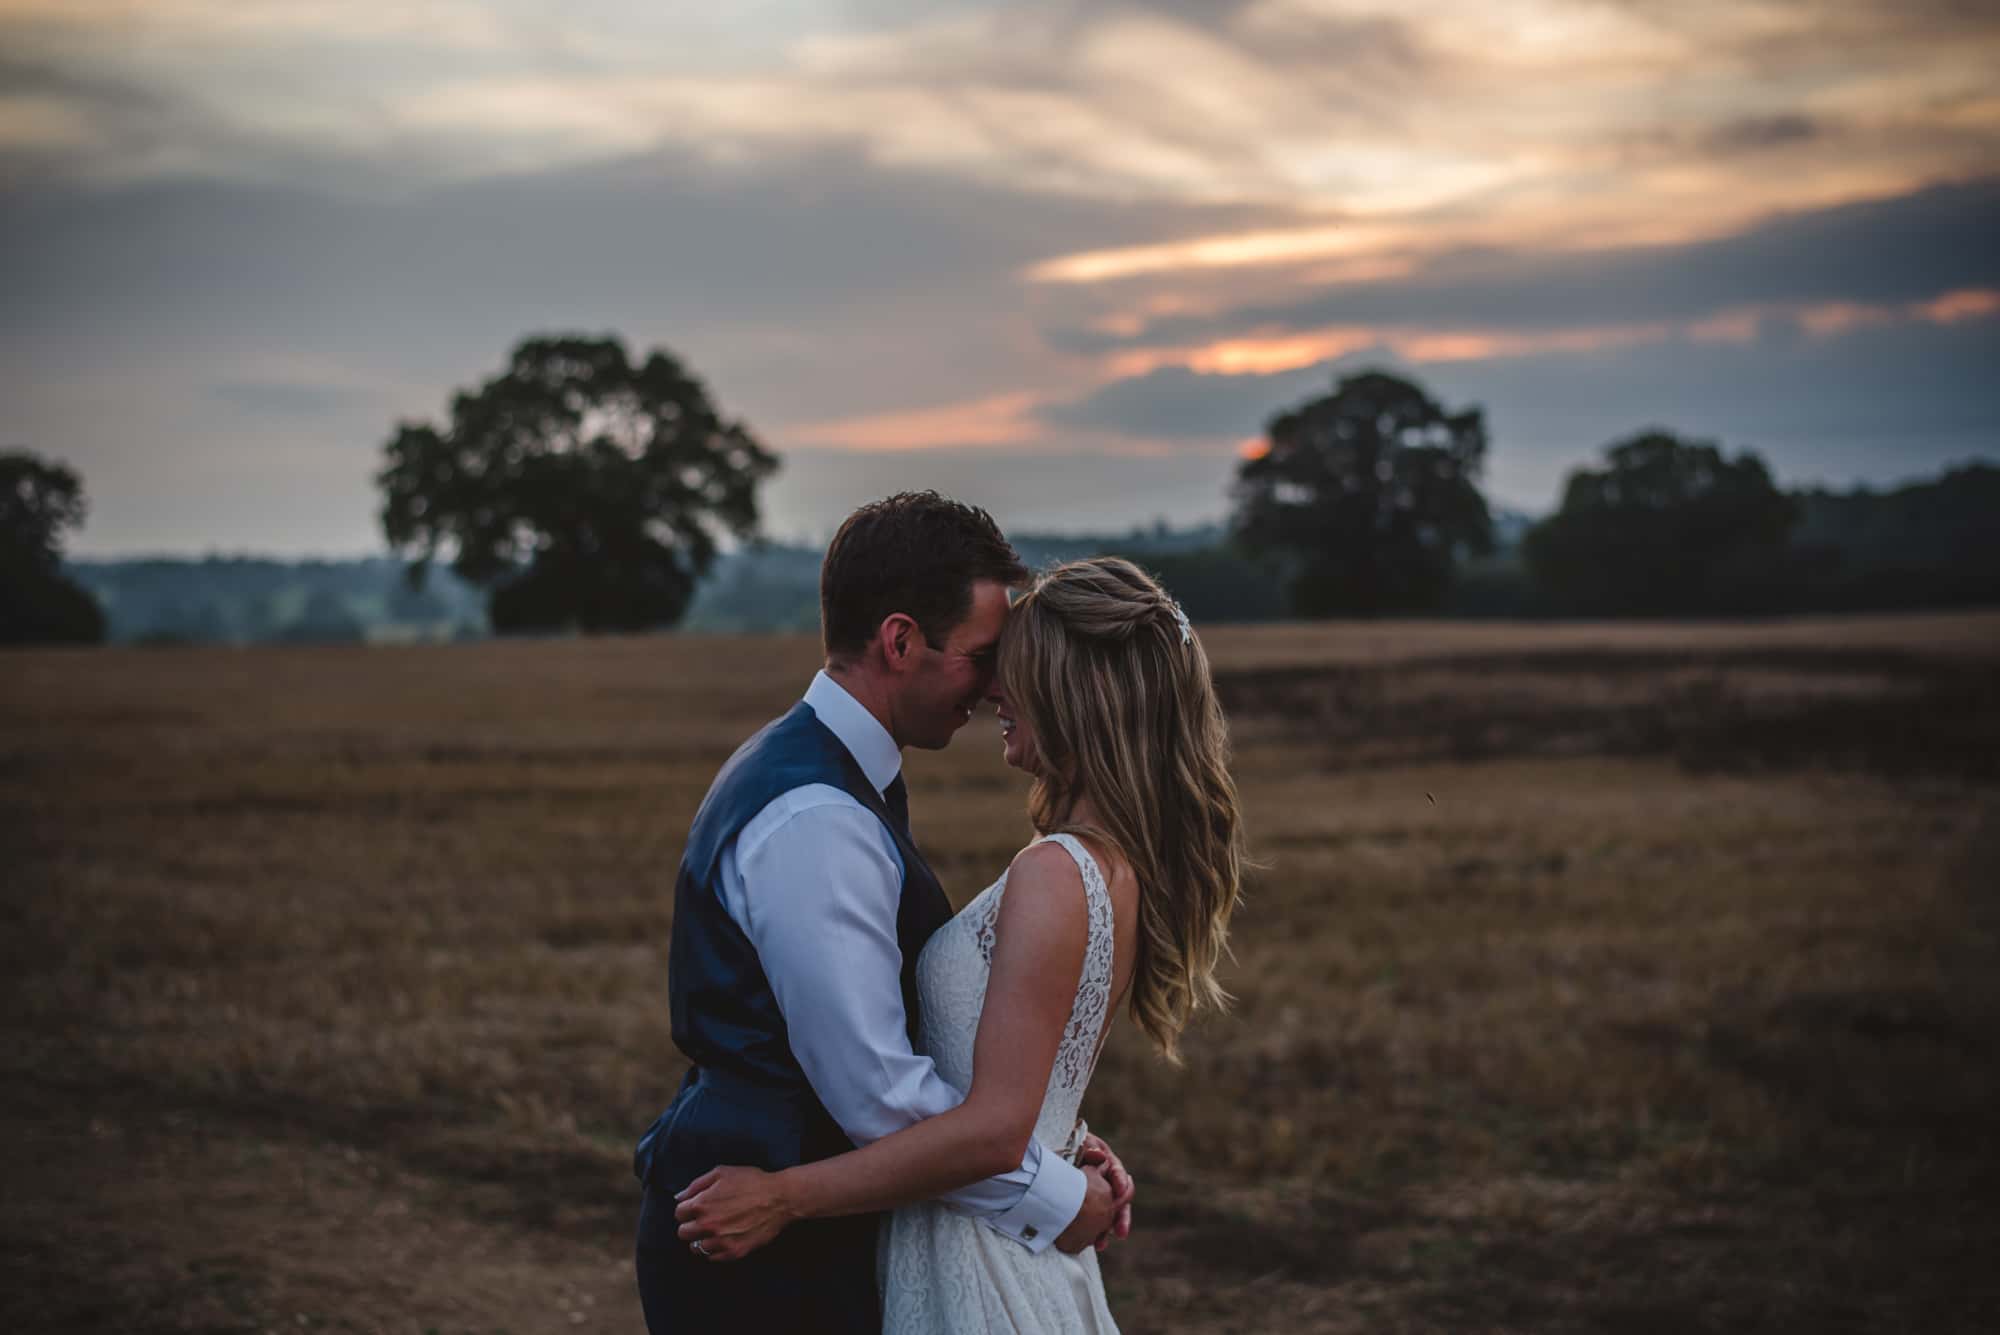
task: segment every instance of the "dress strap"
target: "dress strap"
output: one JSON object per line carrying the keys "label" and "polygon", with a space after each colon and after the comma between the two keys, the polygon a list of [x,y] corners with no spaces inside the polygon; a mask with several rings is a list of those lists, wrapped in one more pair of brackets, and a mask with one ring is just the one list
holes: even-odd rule
{"label": "dress strap", "polygon": [[1087,1085],[1109,1033],[1111,993],[1115,967],[1114,940],[1115,916],[1109,890],[1101,867],[1082,841],[1073,835],[1059,832],[1045,836],[1036,842],[1054,842],[1065,848],[1080,869],[1085,888],[1088,930],[1084,967],[1070,1027],[1058,1057],[1058,1077],[1065,1085],[1080,1091]]}
{"label": "dress strap", "polygon": [[1078,865],[1086,890],[1092,935],[1096,934],[1102,917],[1102,924],[1107,933],[1111,924],[1109,891],[1101,868],[1094,857],[1080,839],[1071,834],[1059,832],[1044,836],[1036,842],[1057,843],[1067,851]]}

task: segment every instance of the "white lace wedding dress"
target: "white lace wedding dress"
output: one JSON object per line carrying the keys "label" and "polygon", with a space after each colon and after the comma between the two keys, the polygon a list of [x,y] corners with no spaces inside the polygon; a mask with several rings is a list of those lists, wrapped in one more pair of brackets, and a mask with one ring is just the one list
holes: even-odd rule
{"label": "white lace wedding dress", "polygon": [[[964,1335],[969,1332],[1115,1333],[1094,1249],[1067,1256],[1052,1246],[1036,1254],[976,1221],[933,1201],[896,1210],[884,1228],[880,1260],[885,1335]],[[1004,874],[933,935],[919,956],[920,1044],[945,1080],[962,1089],[971,1088],[975,1039],[988,981],[997,919],[1007,880]],[[1080,1134],[1078,1112],[1105,1026],[1113,979],[1113,910],[1103,874],[1089,852],[1071,835],[1047,836],[1070,852],[1082,873],[1088,910],[1087,948],[1079,986],[1034,1132],[1046,1152],[1074,1159]]]}

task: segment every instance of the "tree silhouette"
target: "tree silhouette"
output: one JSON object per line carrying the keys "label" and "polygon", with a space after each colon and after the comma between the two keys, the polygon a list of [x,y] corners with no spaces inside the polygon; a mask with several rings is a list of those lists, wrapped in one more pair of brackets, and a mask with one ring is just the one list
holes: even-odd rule
{"label": "tree silhouette", "polygon": [[1670,614],[1755,610],[1768,605],[1787,574],[1787,538],[1799,512],[1797,501],[1778,490],[1762,460],[1747,450],[1728,460],[1713,443],[1685,441],[1667,430],[1650,429],[1606,448],[1607,468],[1571,472],[1559,511],[1523,536],[1522,557],[1533,579],[1569,611],[1588,614]]}
{"label": "tree silhouette", "polygon": [[1241,461],[1234,486],[1234,540],[1247,552],[1276,559],[1295,611],[1303,615],[1368,614],[1434,608],[1448,591],[1460,551],[1482,554],[1492,549],[1491,519],[1476,483],[1488,443],[1480,408],[1448,413],[1418,385],[1389,373],[1370,371],[1342,378],[1332,392],[1270,419],[1262,451]]}
{"label": "tree silhouette", "polygon": [[61,643],[97,643],[105,637],[104,614],[94,597],[61,571],[64,531],[84,525],[88,506],[79,476],[66,466],[45,461],[24,450],[0,454],[0,644]]}
{"label": "tree silhouette", "polygon": [[745,537],[757,528],[756,488],[779,464],[740,424],[723,420],[700,382],[664,349],[635,366],[615,338],[562,336],[528,338],[515,348],[504,373],[453,399],[449,427],[404,422],[386,446],[387,463],[376,479],[385,492],[382,523],[393,551],[413,554],[408,574],[415,588],[441,553],[461,578],[490,590],[489,613],[496,631],[641,629],[673,624],[685,609],[696,582],[716,556],[721,529]]}

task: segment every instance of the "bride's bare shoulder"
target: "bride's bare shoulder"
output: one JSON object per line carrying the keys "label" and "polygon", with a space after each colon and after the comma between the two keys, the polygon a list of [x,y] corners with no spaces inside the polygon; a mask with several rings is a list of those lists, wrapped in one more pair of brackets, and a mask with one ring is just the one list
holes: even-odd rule
{"label": "bride's bare shoulder", "polygon": [[[1025,880],[1036,888],[1028,893],[1062,896],[1071,902],[1082,903],[1085,896],[1085,877],[1082,862],[1056,838],[1046,838],[1027,845],[1017,853],[1007,872],[1008,893]],[[1133,876],[1129,867],[1105,841],[1078,835],[1073,837],[1115,903],[1121,900],[1120,892],[1128,888]]]}
{"label": "bride's bare shoulder", "polygon": [[1009,866],[1007,877],[1010,891],[1025,880],[1039,886],[1057,890],[1069,888],[1080,889],[1082,885],[1082,873],[1073,855],[1054,839],[1043,839],[1029,843],[1017,852]]}
{"label": "bride's bare shoulder", "polygon": [[[1075,839],[1103,882],[1112,888],[1131,877],[1130,867],[1114,845],[1102,837],[1085,834],[1073,834],[1066,837]],[[1069,884],[1081,886],[1083,874],[1075,856],[1062,846],[1056,838],[1050,837],[1029,844],[1016,854],[1014,865],[1018,866],[1024,858],[1033,855],[1057,868],[1067,867],[1072,873],[1065,879]]]}
{"label": "bride's bare shoulder", "polygon": [[1010,863],[997,913],[997,934],[1004,950],[1010,943],[1035,954],[1082,958],[1088,933],[1086,897],[1080,868],[1061,846],[1051,841],[1035,843],[1021,850]]}

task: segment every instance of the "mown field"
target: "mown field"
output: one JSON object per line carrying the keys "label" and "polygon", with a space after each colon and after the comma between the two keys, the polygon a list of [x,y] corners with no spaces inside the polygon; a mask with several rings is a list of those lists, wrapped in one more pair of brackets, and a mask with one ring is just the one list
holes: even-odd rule
{"label": "mown field", "polygon": [[[1717,626],[1291,625],[1206,632],[1230,713],[1257,871],[1236,932],[1235,1009],[1192,1033],[1185,1069],[1167,1068],[1121,1027],[1085,1108],[1139,1175],[1138,1232],[1105,1260],[1114,1303],[1128,1332],[1976,1331],[2000,1325],[2000,613]],[[672,871],[693,805],[735,742],[795,698],[816,662],[808,639],[655,638],[422,648],[20,652],[0,656],[0,853],[5,869],[0,1331],[638,1331],[630,1274],[631,1143],[675,1087],[663,978]],[[954,897],[976,893],[1029,833],[990,718],[979,718],[947,753],[912,757],[915,825]]]}

